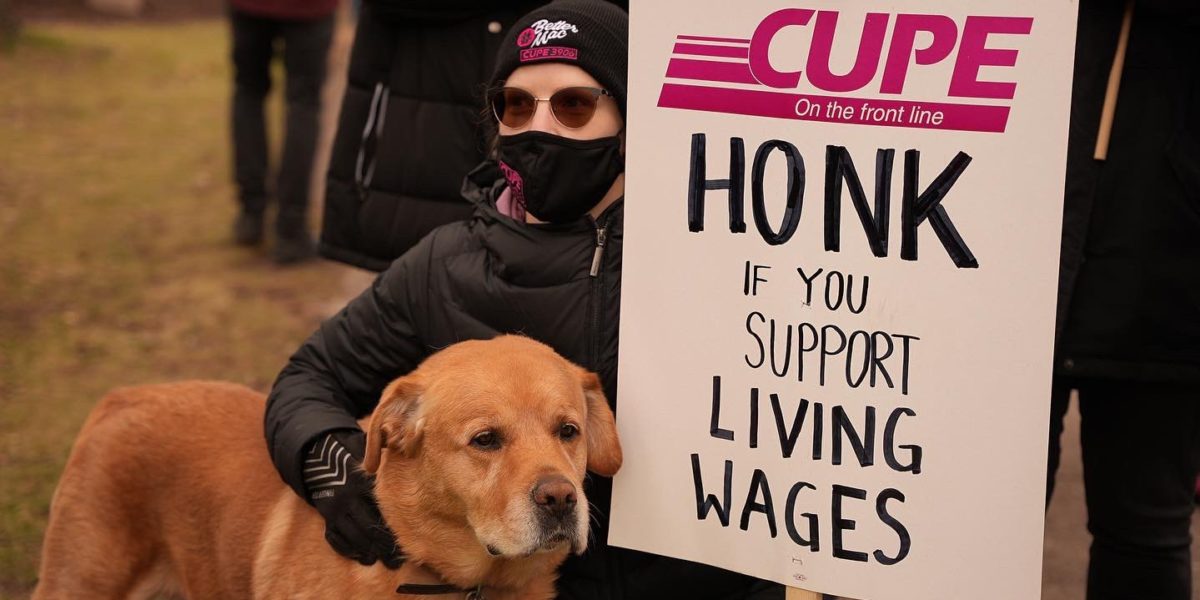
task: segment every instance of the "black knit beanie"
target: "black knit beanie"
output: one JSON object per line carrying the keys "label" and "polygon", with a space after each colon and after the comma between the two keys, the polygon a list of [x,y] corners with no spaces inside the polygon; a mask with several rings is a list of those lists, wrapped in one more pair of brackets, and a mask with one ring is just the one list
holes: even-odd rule
{"label": "black knit beanie", "polygon": [[557,0],[525,15],[517,21],[501,44],[490,83],[492,87],[499,86],[519,66],[544,62],[562,62],[576,65],[585,70],[613,95],[624,118],[626,107],[628,48],[628,15],[624,10],[605,0]]}

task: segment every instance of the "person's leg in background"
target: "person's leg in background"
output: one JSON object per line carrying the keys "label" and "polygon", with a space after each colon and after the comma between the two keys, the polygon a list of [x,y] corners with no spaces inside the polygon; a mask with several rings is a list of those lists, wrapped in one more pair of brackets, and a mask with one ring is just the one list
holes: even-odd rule
{"label": "person's leg in background", "polygon": [[1089,529],[1093,536],[1088,577],[1088,600],[1191,600],[1190,527],[1194,506],[1194,488],[1200,461],[1200,386],[1104,381],[1092,381],[1080,386],[1081,431]]}
{"label": "person's leg in background", "polygon": [[1064,420],[1069,408],[1070,393],[1073,386],[1061,378],[1055,377],[1052,385],[1051,408],[1049,428],[1046,503],[1047,508],[1054,492],[1056,475],[1061,459],[1061,438],[1064,428]]}
{"label": "person's leg in background", "polygon": [[230,17],[233,43],[232,58],[235,74],[234,91],[231,109],[234,173],[237,186],[240,211],[234,225],[234,239],[238,244],[253,245],[261,242],[263,231],[263,215],[267,202],[266,182],[268,155],[266,129],[264,115],[264,101],[271,88],[270,65],[272,59],[276,27],[273,21],[248,15],[231,10]]}
{"label": "person's leg in background", "polygon": [[279,214],[276,225],[278,237],[274,255],[279,263],[295,262],[312,257],[316,252],[309,230],[307,217],[314,159],[318,135],[322,87],[326,76],[328,54],[333,34],[334,16],[315,21],[298,21],[286,23],[283,30],[287,109],[285,138],[279,174],[278,187]]}

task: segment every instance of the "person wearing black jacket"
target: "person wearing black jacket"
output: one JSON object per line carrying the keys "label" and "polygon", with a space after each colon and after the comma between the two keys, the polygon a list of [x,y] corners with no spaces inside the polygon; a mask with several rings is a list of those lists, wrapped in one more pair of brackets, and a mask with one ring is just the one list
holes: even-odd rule
{"label": "person wearing black jacket", "polygon": [[1193,1],[1139,0],[1135,5],[1107,159],[1095,159],[1101,112],[1126,5],[1125,0],[1085,0],[1080,6],[1065,199],[1048,482],[1048,499],[1059,458],[1059,439],[1071,389],[1078,389],[1089,531],[1093,534],[1088,580],[1088,599],[1190,600],[1191,596],[1190,532],[1197,472],[1200,468],[1200,43],[1200,8]]}
{"label": "person wearing black jacket", "polygon": [[[324,257],[368,270],[382,271],[437,226],[469,218],[474,207],[459,194],[464,176],[484,159],[488,148],[488,116],[479,114],[500,43],[516,19],[547,0],[365,0],[360,13],[327,176],[319,252]],[[615,5],[627,7],[627,0],[613,0]]]}
{"label": "person wearing black jacket", "polygon": [[[466,339],[486,339],[502,333],[519,333],[546,343],[570,360],[598,373],[608,399],[615,399],[624,194],[623,160],[628,18],[623,10],[600,0],[561,0],[523,16],[500,43],[489,99],[499,127],[495,160],[488,160],[468,175],[462,191],[475,208],[470,220],[439,227],[391,265],[371,287],[318,329],[292,357],[273,385],[264,421],[270,454],[283,479],[326,518],[327,538],[337,551],[368,564],[378,559],[395,565],[395,547],[370,496],[370,482],[352,467],[344,483],[330,486],[329,472],[345,469],[345,463],[330,464],[330,454],[352,462],[361,457],[362,437],[355,420],[373,410],[386,383],[412,369],[434,350]],[[586,493],[593,503],[592,543],[585,555],[569,557],[560,570],[559,595],[568,599],[783,598],[782,587],[711,567],[607,546],[611,480],[591,475]]]}
{"label": "person wearing black jacket", "polygon": [[366,0],[360,12],[327,175],[319,251],[322,256],[368,270],[381,271],[437,226],[469,218],[474,207],[459,194],[463,177],[485,158],[487,140],[480,108],[499,44],[515,20],[547,0]]}

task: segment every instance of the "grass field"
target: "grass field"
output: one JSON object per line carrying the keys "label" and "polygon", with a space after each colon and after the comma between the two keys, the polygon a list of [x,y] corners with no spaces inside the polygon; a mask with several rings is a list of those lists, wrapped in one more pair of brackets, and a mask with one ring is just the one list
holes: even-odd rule
{"label": "grass field", "polygon": [[235,211],[229,178],[227,103],[230,91],[226,28],[220,20],[199,23],[103,26],[28,24],[13,51],[0,55],[0,482],[0,598],[24,598],[34,585],[41,537],[53,488],[79,426],[99,396],[116,385],[199,378],[232,380],[265,390],[284,361],[329,309],[343,302],[345,269],[325,262],[289,269],[274,268],[263,250],[236,249],[229,241],[229,225]]}

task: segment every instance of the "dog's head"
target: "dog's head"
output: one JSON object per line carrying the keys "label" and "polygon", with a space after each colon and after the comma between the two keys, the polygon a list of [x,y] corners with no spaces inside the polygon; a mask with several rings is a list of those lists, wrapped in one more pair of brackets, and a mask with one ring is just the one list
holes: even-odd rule
{"label": "dog's head", "polygon": [[463,522],[490,554],[511,557],[567,549],[582,553],[587,544],[589,513],[583,486],[586,471],[612,477],[623,461],[613,416],[596,375],[570,363],[547,346],[521,336],[504,336],[487,341],[470,341],[456,344],[428,358],[416,371],[389,384],[370,422],[364,469],[377,475],[376,487],[384,517],[392,522],[404,508],[389,505],[391,485],[422,498],[405,498],[410,510],[433,511],[432,517],[447,522]]}

